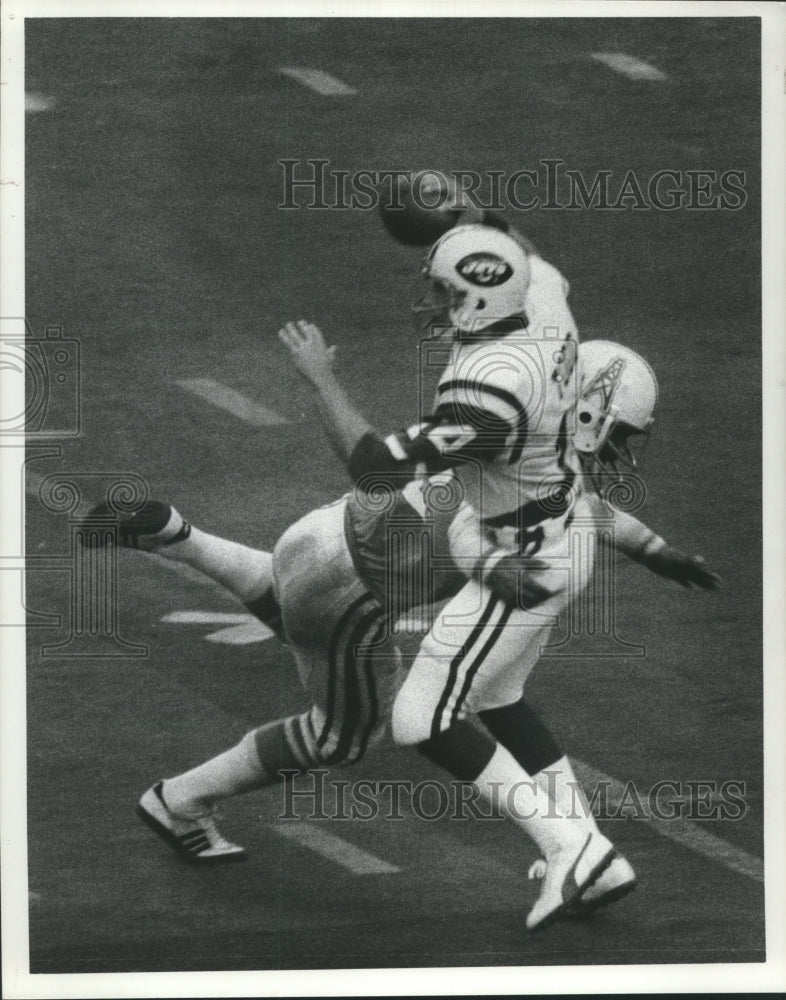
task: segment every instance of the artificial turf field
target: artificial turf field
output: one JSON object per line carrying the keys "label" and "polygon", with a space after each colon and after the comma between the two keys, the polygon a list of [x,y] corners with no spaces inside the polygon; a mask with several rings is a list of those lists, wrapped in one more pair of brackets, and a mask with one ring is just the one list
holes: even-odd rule
{"label": "artificial turf field", "polygon": [[[492,822],[311,821],[399,870],[361,876],[277,831],[283,796],[275,789],[227,803],[222,829],[251,853],[245,865],[198,871],[183,864],[134,817],[135,802],[148,785],[228,747],[254,725],[307,707],[288,654],[275,642],[216,642],[217,625],[162,621],[175,612],[242,613],[221,591],[135,553],[122,553],[118,585],[122,638],[149,648],[141,658],[42,657],[41,645],[67,639],[67,628],[30,629],[28,684],[28,797],[31,972],[76,972],[343,968],[423,966],[758,962],[764,959],[763,886],[755,864],[729,867],[716,842],[752,860],[762,859],[762,783],[759,81],[757,19],[447,21],[27,20],[26,88],[54,102],[26,119],[27,315],[34,331],[55,323],[81,343],[81,434],[62,442],[62,458],[29,461],[38,479],[53,473],[135,473],[203,528],[268,549],[290,522],[345,490],[347,482],[318,427],[313,403],[275,338],[288,318],[310,317],[338,344],[342,379],[381,430],[408,424],[418,405],[417,349],[408,313],[421,253],[392,243],[373,211],[282,211],[282,159],[329,159],[334,169],[533,169],[546,157],[586,173],[700,169],[745,171],[747,202],[741,210],[533,211],[510,215],[571,282],[571,304],[582,336],[620,340],[647,356],[661,380],[660,404],[643,464],[649,493],[642,517],[673,543],[704,555],[727,580],[719,594],[684,593],[630,565],[618,566],[618,635],[646,647],[644,657],[550,658],[535,669],[528,692],[572,754],[604,773],[646,790],[659,781],[744,781],[745,817],[692,823],[715,838],[705,852],[630,817],[603,826],[640,874],[638,892],[590,920],[527,937],[523,921],[538,888],[525,877],[536,850],[513,828]],[[186,391],[177,383],[207,377],[276,411],[287,423],[256,428]],[[417,754],[384,746],[341,777],[426,779],[434,774]],[[28,552],[68,553],[69,518],[44,509],[33,488],[28,500]],[[70,616],[67,575],[31,572],[26,599],[31,611]],[[324,97],[279,73],[286,66],[322,68],[356,89],[356,94]],[[633,80],[589,58],[591,52],[625,52],[662,70],[663,80]]]}

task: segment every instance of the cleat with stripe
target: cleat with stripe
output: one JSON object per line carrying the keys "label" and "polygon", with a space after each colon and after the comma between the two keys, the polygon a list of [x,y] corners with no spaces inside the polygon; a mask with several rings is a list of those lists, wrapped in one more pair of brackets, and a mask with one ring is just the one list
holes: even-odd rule
{"label": "cleat with stripe", "polygon": [[583,918],[589,916],[597,909],[622,899],[635,889],[637,882],[635,872],[629,862],[622,856],[616,856],[610,865],[589,888],[584,891],[579,898],[567,907],[563,915],[568,918]]}
{"label": "cleat with stripe", "polygon": [[[90,522],[99,522],[104,519],[118,520],[118,541],[121,546],[151,552],[188,538],[191,532],[191,526],[174,507],[169,504],[154,500],[149,500],[131,514],[119,514],[106,503],[101,503],[92,508],[83,522],[83,527],[88,530],[93,526]],[[96,536],[100,544],[102,536],[99,532]]]}
{"label": "cleat with stripe", "polygon": [[541,930],[563,916],[570,905],[588,889],[610,865],[616,855],[614,848],[610,841],[600,833],[589,833],[579,847],[559,849],[549,860],[543,878],[543,884],[537,901],[527,917],[526,926],[529,931]]}
{"label": "cleat with stripe", "polygon": [[163,799],[163,781],[159,781],[142,796],[136,810],[138,816],[177,853],[192,864],[203,865],[243,861],[246,857],[246,852],[242,847],[225,839],[217,829],[214,816],[211,812],[192,817],[181,816],[172,812]]}

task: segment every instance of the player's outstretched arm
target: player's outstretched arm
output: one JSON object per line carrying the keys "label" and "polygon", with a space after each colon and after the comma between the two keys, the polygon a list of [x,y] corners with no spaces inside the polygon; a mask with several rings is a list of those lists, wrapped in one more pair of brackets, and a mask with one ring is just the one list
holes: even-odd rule
{"label": "player's outstretched arm", "polygon": [[697,587],[708,590],[718,590],[722,583],[722,579],[701,556],[688,554],[670,545],[631,513],[618,510],[596,497],[596,502],[604,507],[602,514],[605,523],[613,522],[613,543],[615,548],[656,574],[675,581],[685,588]]}
{"label": "player's outstretched arm", "polygon": [[306,320],[287,323],[277,334],[289,352],[296,368],[317,391],[326,431],[335,450],[348,469],[353,480],[357,481],[367,474],[380,474],[407,469],[413,473],[420,467],[429,474],[444,471],[472,457],[492,457],[504,448],[506,436],[513,430],[509,417],[505,420],[496,413],[475,407],[464,406],[462,422],[457,422],[452,402],[446,401],[427,420],[404,431],[383,438],[355,408],[333,371],[334,349],[327,347],[320,329]]}
{"label": "player's outstretched arm", "polygon": [[638,560],[652,572],[675,581],[685,588],[696,587],[707,590],[718,590],[723,582],[719,574],[712,570],[704,558],[697,555],[690,555],[668,544],[661,539],[662,545],[655,546],[641,553]]}
{"label": "player's outstretched arm", "polygon": [[404,437],[407,447],[399,443],[395,434],[384,440],[355,407],[333,371],[335,348],[326,346],[322,332],[317,326],[307,321],[288,322],[278,333],[279,339],[288,350],[296,368],[317,392],[325,430],[335,451],[347,468],[353,480],[357,481],[367,474],[382,473],[408,465],[414,466],[423,456],[418,453],[423,450]]}
{"label": "player's outstretched arm", "polygon": [[287,349],[296,368],[317,392],[325,430],[334,449],[343,462],[347,463],[360,440],[365,436],[374,432],[372,427],[355,407],[333,371],[336,347],[327,347],[321,331],[316,325],[307,321],[288,322],[278,333],[278,337]]}

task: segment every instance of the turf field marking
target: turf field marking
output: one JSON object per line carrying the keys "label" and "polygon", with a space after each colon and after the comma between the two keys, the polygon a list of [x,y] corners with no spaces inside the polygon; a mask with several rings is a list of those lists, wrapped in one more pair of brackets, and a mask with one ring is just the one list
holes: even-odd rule
{"label": "turf field marking", "polygon": [[25,113],[34,113],[48,111],[54,106],[55,102],[53,98],[33,92],[25,92]]}
{"label": "turf field marking", "polygon": [[241,624],[212,633],[204,637],[206,641],[214,643],[234,645],[244,645],[266,641],[274,636],[274,632],[261,622],[255,619],[252,623]]}
{"label": "turf field marking", "polygon": [[626,54],[614,52],[610,53],[592,53],[591,58],[607,66],[613,70],[631,79],[638,80],[661,81],[667,79],[666,74],[648,63]]}
{"label": "turf field marking", "polygon": [[243,645],[263,642],[273,637],[275,633],[266,625],[253,615],[242,613],[221,613],[205,611],[177,611],[163,616],[160,621],[177,624],[206,624],[231,626],[204,636],[205,640],[214,643],[236,645]]}
{"label": "turf field marking", "polygon": [[314,825],[302,822],[282,822],[270,824],[272,830],[283,837],[293,840],[340,865],[356,875],[389,874],[399,872],[399,868]]}
{"label": "turf field marking", "polygon": [[324,96],[345,96],[357,94],[356,90],[329,74],[320,70],[288,67],[281,67],[279,71],[282,75],[289,77],[320,94]]}
{"label": "turf field marking", "polygon": [[[764,884],[764,866],[762,860],[710,833],[695,823],[680,817],[670,820],[649,816],[648,821],[654,831],[693,851],[721,864],[730,870],[744,875],[754,881]],[[588,764],[572,758],[577,777],[586,789],[603,782],[608,790],[608,805],[617,809],[625,800],[626,785]]]}
{"label": "turf field marking", "polygon": [[248,613],[215,612],[197,610],[179,611],[166,614],[160,620],[164,622],[182,624],[199,624],[232,625],[243,624],[258,620]]}
{"label": "turf field marking", "polygon": [[275,633],[266,625],[253,615],[244,613],[223,613],[204,611],[177,611],[163,616],[160,621],[177,624],[197,624],[226,625],[230,626],[204,636],[205,641],[214,643],[234,645],[243,645],[263,642],[273,637]]}
{"label": "turf field marking", "polygon": [[271,409],[250,399],[238,391],[207,378],[177,380],[180,387],[213,405],[228,412],[239,419],[253,426],[274,426],[288,424],[287,420]]}

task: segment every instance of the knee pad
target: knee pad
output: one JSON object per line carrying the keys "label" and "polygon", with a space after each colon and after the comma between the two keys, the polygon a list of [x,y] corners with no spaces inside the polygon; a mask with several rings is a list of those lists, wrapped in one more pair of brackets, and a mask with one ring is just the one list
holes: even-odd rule
{"label": "knee pad", "polygon": [[493,756],[497,748],[497,742],[471,720],[465,719],[454,723],[447,729],[418,744],[417,750],[431,761],[442,767],[460,781],[475,781],[484,770]]}
{"label": "knee pad", "polygon": [[564,756],[564,751],[554,736],[523,696],[518,702],[499,708],[484,710],[479,713],[480,717],[497,741],[504,746],[529,775],[534,775],[551,765]]}

